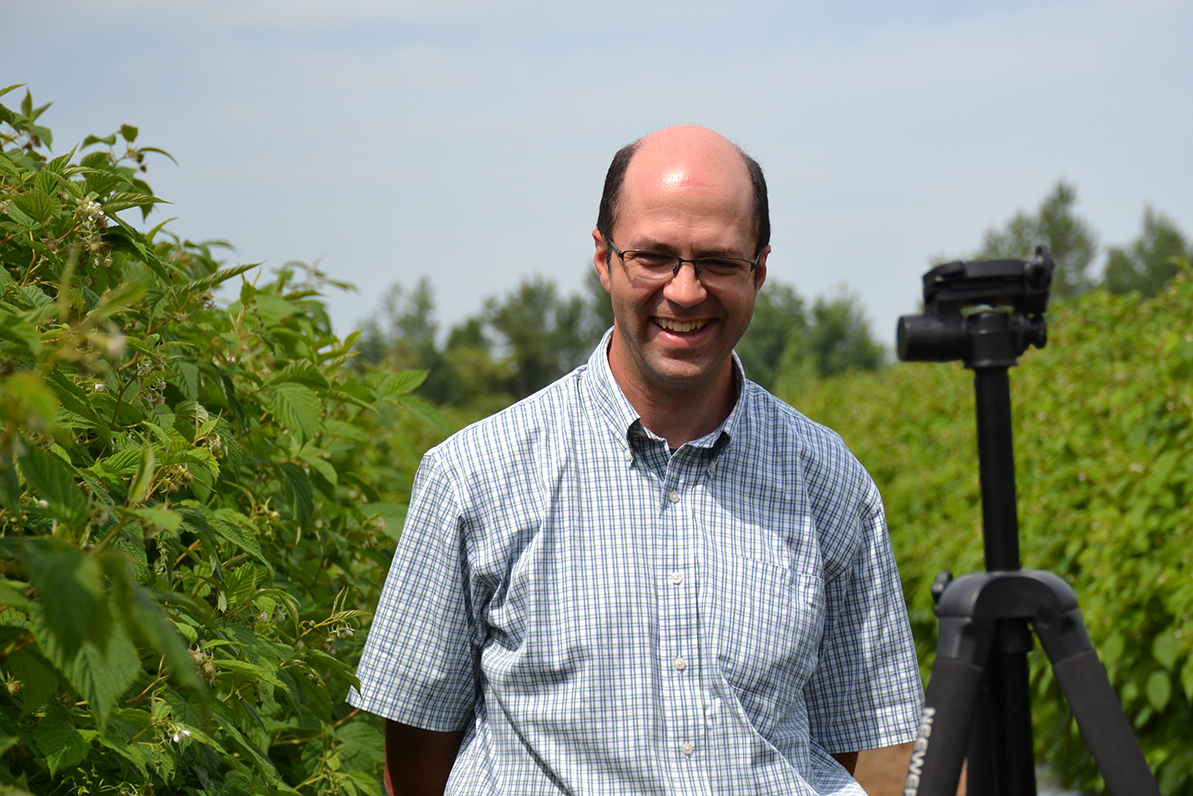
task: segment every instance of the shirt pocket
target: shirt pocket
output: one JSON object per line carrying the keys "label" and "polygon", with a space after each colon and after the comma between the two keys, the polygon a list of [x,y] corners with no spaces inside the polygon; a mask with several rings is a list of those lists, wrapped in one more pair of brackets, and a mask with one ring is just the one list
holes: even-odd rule
{"label": "shirt pocket", "polygon": [[715,619],[717,666],[755,729],[765,737],[792,710],[801,704],[802,689],[818,663],[825,611],[825,590],[822,578],[760,561],[730,557],[716,560],[712,577],[712,615]]}

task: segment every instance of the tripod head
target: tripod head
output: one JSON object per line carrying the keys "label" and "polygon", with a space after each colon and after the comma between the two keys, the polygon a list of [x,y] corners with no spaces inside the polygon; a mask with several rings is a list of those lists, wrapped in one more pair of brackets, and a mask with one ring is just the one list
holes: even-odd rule
{"label": "tripod head", "polygon": [[1037,246],[1035,257],[1028,260],[953,261],[933,268],[923,276],[924,314],[901,316],[897,329],[897,348],[899,360],[907,361],[943,362],[961,360],[967,368],[1004,368],[1017,365],[1017,358],[1030,346],[1043,348],[1048,337],[1043,313],[1047,307],[1054,266],[1046,245]]}

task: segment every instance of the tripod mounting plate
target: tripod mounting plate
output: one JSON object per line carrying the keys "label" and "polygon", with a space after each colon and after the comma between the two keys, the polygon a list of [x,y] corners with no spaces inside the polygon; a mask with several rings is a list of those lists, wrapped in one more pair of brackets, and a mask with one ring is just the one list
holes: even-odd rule
{"label": "tripod mounting plate", "polygon": [[970,368],[1011,367],[1029,346],[1043,347],[1046,343],[1046,325],[1042,316],[1047,307],[1054,266],[1046,246],[1038,246],[1034,258],[1026,260],[954,261],[937,266],[923,276],[924,314],[901,316],[897,329],[897,351],[901,361],[962,361]]}

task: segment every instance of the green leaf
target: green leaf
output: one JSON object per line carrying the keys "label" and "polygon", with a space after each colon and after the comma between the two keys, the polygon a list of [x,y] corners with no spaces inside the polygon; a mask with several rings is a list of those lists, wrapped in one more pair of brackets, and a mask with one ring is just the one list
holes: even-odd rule
{"label": "green leaf", "polygon": [[322,453],[309,451],[304,453],[300,456],[304,462],[321,475],[333,486],[337,485],[338,481],[337,473],[331,463],[322,457]]}
{"label": "green leaf", "polygon": [[[14,583],[5,579],[0,579],[0,605],[12,607],[25,608],[31,605],[33,601],[14,585]],[[24,588],[26,584],[17,584]]]}
{"label": "green leaf", "polygon": [[[14,353],[27,355],[31,360],[38,355],[41,349],[41,336],[35,325],[25,318],[15,314],[0,313],[0,336],[12,347],[15,343],[16,348],[9,348],[9,357]],[[24,287],[20,292],[24,295]]]}
{"label": "green leaf", "polygon": [[120,134],[126,142],[132,143],[136,140],[138,133],[138,128],[127,124],[123,124],[120,129]]}
{"label": "green leaf", "polygon": [[62,668],[73,659],[86,639],[105,643],[111,627],[111,620],[106,603],[99,565],[93,558],[56,540],[36,539],[24,543],[22,559],[40,600],[40,610],[33,612],[34,632],[42,649],[55,664]]}
{"label": "green leaf", "polygon": [[156,471],[155,462],[155,454],[149,442],[143,442],[141,448],[136,469],[130,482],[128,493],[129,504],[136,505],[144,503],[147,498]]}
{"label": "green leaf", "polygon": [[264,555],[257,539],[234,520],[228,518],[226,510],[219,510],[209,520],[210,526],[219,536],[232,544],[272,570],[272,566]]}
{"label": "green leaf", "polygon": [[25,452],[20,456],[21,470],[35,495],[46,502],[45,511],[68,525],[81,527],[88,519],[88,502],[76,483],[73,469],[58,457],[44,451],[37,445],[27,444]]}
{"label": "green leaf", "polygon": [[1172,692],[1171,678],[1168,673],[1163,671],[1156,671],[1149,677],[1146,687],[1146,694],[1149,702],[1156,711],[1162,711],[1168,705]]}
{"label": "green leaf", "polygon": [[17,195],[12,199],[12,204],[24,213],[41,224],[45,224],[52,218],[59,206],[57,202],[43,191],[37,190]]}
{"label": "green leaf", "polygon": [[429,373],[429,370],[403,370],[396,373],[385,374],[379,373],[370,374],[365,378],[365,382],[371,391],[378,400],[393,399],[408,394],[424,383]]}
{"label": "green leaf", "polygon": [[59,711],[53,711],[41,719],[33,735],[38,750],[46,759],[51,775],[55,775],[82,762],[88,751],[91,739],[96,735],[95,731],[83,731],[78,729],[68,717]]}
{"label": "green leaf", "polygon": [[21,511],[20,501],[21,489],[14,462],[11,456],[6,453],[0,453],[0,505],[15,515],[20,515]]}
{"label": "green leaf", "polygon": [[60,187],[60,184],[55,174],[47,167],[38,172],[34,182],[34,187],[39,191],[47,195],[52,199]]}
{"label": "green leaf", "polygon": [[171,365],[177,370],[181,378],[180,388],[183,393],[190,401],[197,401],[199,396],[200,376],[199,368],[192,362],[180,360]]}
{"label": "green leaf", "polygon": [[302,440],[310,439],[318,434],[322,429],[322,406],[316,394],[306,386],[291,382],[284,382],[274,386],[269,393],[270,408],[275,417],[283,425],[288,427]]}
{"label": "green leaf", "polygon": [[417,395],[407,395],[398,399],[398,403],[407,408],[415,417],[421,421],[445,434],[450,432],[449,424],[439,411]]}
{"label": "green leaf", "polygon": [[85,642],[64,671],[71,683],[89,703],[90,710],[97,724],[101,729],[105,727],[112,708],[141,672],[140,659],[121,622],[114,622],[106,644],[99,645],[90,641]]}
{"label": "green leaf", "polygon": [[37,710],[49,702],[59,688],[59,678],[48,661],[34,650],[29,648],[24,648],[16,651],[9,655],[6,661],[7,668],[22,684],[23,705],[20,714],[22,718]]}
{"label": "green leaf", "polygon": [[1153,657],[1166,669],[1172,671],[1181,653],[1181,645],[1172,628],[1156,635],[1152,648]]}
{"label": "green leaf", "polygon": [[276,326],[282,319],[299,312],[299,308],[290,302],[276,295],[258,291],[255,297],[257,312],[260,316],[263,323],[269,326]]}
{"label": "green leaf", "polygon": [[27,409],[38,415],[47,427],[53,426],[58,409],[58,403],[52,390],[47,387],[38,374],[28,371],[15,373],[2,383],[3,390],[23,403]]}
{"label": "green leaf", "polygon": [[182,516],[172,510],[157,508],[139,508],[131,511],[130,513],[144,520],[150,524],[171,531],[178,531],[182,522]]}
{"label": "green leaf", "polygon": [[264,667],[236,659],[215,659],[215,664],[220,668],[235,673],[248,676],[257,680],[263,680],[278,688],[288,688],[275,674]]}
{"label": "green leaf", "polygon": [[396,541],[400,538],[408,506],[402,504],[383,502],[365,504],[361,509],[362,514],[366,517],[374,517],[379,518],[383,521],[385,534]]}
{"label": "green leaf", "polygon": [[289,503],[299,526],[304,529],[309,528],[314,511],[313,490],[309,477],[303,469],[297,465],[290,463],[282,463],[280,468],[286,488]]}

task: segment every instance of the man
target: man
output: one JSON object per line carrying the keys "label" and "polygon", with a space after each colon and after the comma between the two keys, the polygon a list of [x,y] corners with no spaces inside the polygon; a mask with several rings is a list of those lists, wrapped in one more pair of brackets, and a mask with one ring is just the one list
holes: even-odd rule
{"label": "man", "polygon": [[611,298],[616,322],[586,365],[512,408],[470,427],[426,454],[416,481],[407,520],[363,656],[352,704],[387,718],[387,785],[393,793],[480,794],[862,794],[851,775],[857,751],[911,741],[922,695],[902,597],[876,488],[838,438],[744,379],[732,350],[748,326],[770,255],[766,189],[760,168],[731,142],[702,127],[664,129],[622,150],[611,165],[596,229],[594,264]]}

